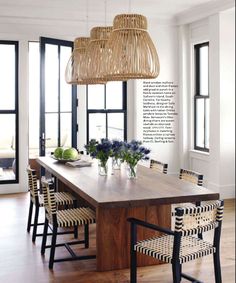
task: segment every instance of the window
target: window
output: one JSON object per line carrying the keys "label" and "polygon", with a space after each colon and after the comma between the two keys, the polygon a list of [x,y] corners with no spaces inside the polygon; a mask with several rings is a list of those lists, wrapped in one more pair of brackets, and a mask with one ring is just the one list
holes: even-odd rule
{"label": "window", "polygon": [[119,82],[109,82],[105,85],[88,85],[87,88],[87,142],[92,139],[100,140],[102,138],[125,140],[127,139],[127,108],[126,104],[127,98],[127,83],[118,81]]}
{"label": "window", "polygon": [[195,84],[194,107],[194,149],[204,151],[209,151],[209,99],[210,101],[209,94],[209,42],[205,42],[205,43],[194,45],[195,67]]}
{"label": "window", "polygon": [[0,41],[0,111],[0,179],[0,184],[7,183],[18,183],[18,42],[12,41]]}

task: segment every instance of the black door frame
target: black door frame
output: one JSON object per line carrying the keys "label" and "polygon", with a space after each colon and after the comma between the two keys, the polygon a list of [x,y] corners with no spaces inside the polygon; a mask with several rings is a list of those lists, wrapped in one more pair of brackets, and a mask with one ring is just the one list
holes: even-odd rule
{"label": "black door frame", "polygon": [[[66,70],[60,70],[60,46],[70,46],[73,50],[73,42],[64,40],[56,39],[52,38],[40,37],[40,136],[40,156],[45,156],[45,45],[48,44],[57,45],[58,47],[59,72],[58,73],[59,94],[59,98],[60,99],[60,71],[64,72]],[[77,89],[74,84],[72,87],[72,122],[72,146],[77,148],[77,104],[78,106],[77,99]],[[59,133],[59,140],[60,138],[60,117],[59,119],[58,129]],[[59,111],[60,114],[60,100],[59,100]],[[58,143],[59,144],[60,140]]]}
{"label": "black door frame", "polygon": [[2,184],[6,184],[19,183],[19,105],[18,101],[19,97],[19,43],[18,41],[0,40],[0,43],[3,44],[10,45],[14,45],[15,47],[15,109],[13,110],[0,110],[0,114],[15,114],[15,179],[13,180],[0,180],[0,185]]}

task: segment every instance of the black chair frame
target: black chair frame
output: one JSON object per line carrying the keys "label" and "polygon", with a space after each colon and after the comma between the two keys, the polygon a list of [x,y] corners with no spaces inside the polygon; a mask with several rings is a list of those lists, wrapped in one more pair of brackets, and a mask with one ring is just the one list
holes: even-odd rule
{"label": "black chair frame", "polygon": [[[174,236],[173,252],[172,259],[172,269],[173,283],[180,283],[182,278],[184,278],[191,282],[196,283],[204,283],[182,272],[182,266],[179,259],[181,243],[181,236],[182,238],[181,232],[173,231],[169,229],[165,228],[152,224],[143,221],[135,218],[128,218],[127,221],[130,222],[130,231],[131,237],[130,244],[131,242],[130,249],[130,269],[131,267],[130,276],[130,283],[137,283],[137,253],[134,248],[134,247],[137,242],[137,226],[141,226],[150,229],[163,233]],[[214,267],[215,279],[215,283],[222,283],[221,269],[220,260],[220,250],[219,252],[220,244],[220,237],[221,233],[222,221],[217,221],[219,226],[215,229],[214,234],[213,245],[216,249],[216,251],[213,255]],[[183,216],[183,209],[179,208],[176,208],[176,216]],[[221,205],[223,206],[224,201],[221,201]]]}
{"label": "black chair frame", "polygon": [[[53,269],[54,262],[72,261],[77,260],[93,259],[96,258],[96,255],[77,256],[71,248],[70,245],[83,244],[86,249],[89,248],[89,224],[85,224],[84,227],[84,240],[77,241],[73,241],[57,244],[56,245],[57,237],[57,236],[61,234],[62,233],[58,232],[57,219],[56,214],[52,215],[53,219],[52,229],[52,234],[51,245],[46,245],[48,233],[47,234],[48,228],[49,227],[50,227],[47,217],[45,217],[43,236],[41,250],[41,254],[44,255],[45,253],[45,249],[50,248],[49,269]],[[55,259],[55,251],[56,247],[61,247],[63,246],[67,249],[71,256],[72,257],[61,258]]]}
{"label": "black chair frame", "polygon": [[[40,196],[36,195],[34,197],[34,203],[30,197],[30,201],[29,210],[28,216],[27,225],[27,231],[29,234],[32,226],[33,228],[32,238],[32,242],[36,242],[36,237],[40,237],[43,236],[43,233],[37,233],[37,227],[40,226],[44,225],[46,223],[40,223],[38,222],[39,214],[39,210],[41,206],[40,207],[39,197]],[[78,229],[75,227],[73,231],[68,231],[58,232],[58,234],[74,234],[74,238],[78,238]],[[76,198],[73,202],[73,207],[77,208],[77,201]],[[34,220],[32,224],[33,208],[35,206]],[[32,174],[36,177],[36,171],[34,170],[32,170]],[[50,186],[53,187],[54,187],[54,183],[50,182]],[[48,233],[48,235],[52,235],[52,233]],[[66,205],[65,208],[68,208],[68,205]],[[52,230],[50,227],[50,226],[48,227]]]}

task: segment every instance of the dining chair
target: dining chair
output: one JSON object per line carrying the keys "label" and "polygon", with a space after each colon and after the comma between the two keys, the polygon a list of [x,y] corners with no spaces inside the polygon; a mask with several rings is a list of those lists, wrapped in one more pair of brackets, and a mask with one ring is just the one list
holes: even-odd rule
{"label": "dining chair", "polygon": [[[83,207],[61,210],[57,209],[55,193],[52,187],[51,188],[49,184],[45,179],[43,186],[44,205],[45,211],[45,221],[43,235],[41,250],[41,254],[44,255],[46,248],[50,248],[49,269],[53,269],[54,262],[58,262],[76,260],[80,260],[91,259],[96,258],[96,255],[87,255],[79,256],[75,254],[75,253],[69,245],[84,244],[85,249],[89,248],[89,224],[92,224],[96,222],[96,218],[95,213],[91,208],[87,207]],[[80,226],[84,226],[84,239],[79,241],[73,241],[57,244],[58,228],[64,228],[77,227]],[[55,259],[55,253],[56,247],[60,247],[63,246],[67,249],[71,256],[72,257],[61,258]],[[47,245],[47,238],[48,234],[47,231],[50,224],[52,227],[52,232],[51,245]]]}
{"label": "dining chair", "polygon": [[[179,179],[181,179],[197,185],[201,187],[202,187],[203,183],[203,174],[190,170],[181,168],[179,174]],[[172,208],[171,206],[172,212],[172,217],[175,213],[175,208],[178,207],[182,207],[187,206],[185,207],[191,206],[194,204],[192,203],[180,203],[178,204],[172,204]],[[197,206],[200,206],[201,204],[200,200],[199,202],[195,202],[196,207]],[[198,236],[198,237],[202,239],[202,234],[201,232]],[[173,224],[173,220],[172,218],[172,222]]]}
{"label": "dining chair", "polygon": [[[224,203],[221,199],[220,201],[215,201],[209,204],[199,206],[181,207],[175,209],[175,227],[174,231],[133,218],[128,219],[131,225],[130,256],[130,264],[131,268],[130,273],[131,283],[137,283],[137,253],[139,253],[156,258],[158,260],[172,264],[172,271],[173,283],[180,283],[182,277],[192,282],[199,283],[202,282],[182,272],[182,265],[187,262],[212,254],[213,256],[215,279],[215,283],[222,283],[220,259],[220,240]],[[141,241],[137,241],[137,227],[139,226],[160,232],[161,236],[157,236]],[[214,235],[211,243],[196,237],[198,233],[206,232],[206,231],[214,230]]]}
{"label": "dining chair", "polygon": [[[27,226],[27,230],[29,233],[31,228],[33,225],[33,228],[32,241],[35,242],[37,236],[41,236],[44,234],[37,233],[37,227],[41,225],[44,225],[44,223],[40,223],[38,222],[39,214],[39,209],[44,206],[44,203],[43,194],[40,194],[36,172],[36,170],[32,169],[29,167],[27,168],[28,178],[28,183],[30,194],[30,201]],[[71,195],[70,193],[64,192],[56,192],[55,194],[56,204],[62,206],[67,207],[71,206],[75,207],[77,206],[77,202],[76,198]],[[77,238],[78,236],[78,232],[76,228],[73,232],[75,237]],[[35,207],[34,221],[32,222],[33,207]],[[73,233],[68,231],[67,231],[67,233]]]}
{"label": "dining chair", "polygon": [[168,166],[168,164],[164,163],[161,162],[153,159],[150,159],[150,168],[161,173],[167,174]]}
{"label": "dining chair", "polygon": [[203,184],[203,174],[190,170],[184,169],[180,169],[179,178],[180,179],[182,179],[190,182],[195,184],[199,186],[202,186]]}
{"label": "dining chair", "polygon": [[[203,174],[190,170],[184,169],[180,169],[179,178],[180,179],[190,182],[197,185],[201,187],[203,184]],[[189,203],[185,203],[187,204],[180,204],[182,205],[177,204],[177,206],[189,206]],[[196,206],[199,206],[201,204],[200,202],[196,202]],[[175,204],[173,208],[177,207],[176,206]]]}

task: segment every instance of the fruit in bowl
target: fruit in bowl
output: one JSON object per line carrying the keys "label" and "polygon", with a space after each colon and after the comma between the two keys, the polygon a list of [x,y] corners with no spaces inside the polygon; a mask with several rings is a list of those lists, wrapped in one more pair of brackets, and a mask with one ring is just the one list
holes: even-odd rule
{"label": "fruit in bowl", "polygon": [[62,147],[59,147],[55,149],[54,153],[54,157],[58,159],[62,159],[63,158],[63,154],[64,150]]}
{"label": "fruit in bowl", "polygon": [[62,157],[64,159],[73,160],[77,160],[79,157],[78,151],[74,148],[67,148],[69,149],[65,149],[63,152]]}
{"label": "fruit in bowl", "polygon": [[57,147],[59,148],[56,148],[52,156],[55,159],[61,162],[74,161],[79,159],[79,155],[78,151],[74,148],[68,148],[64,149],[61,147]]}

